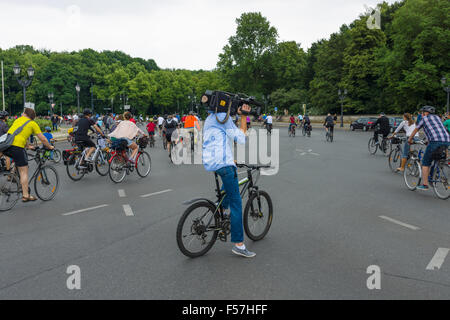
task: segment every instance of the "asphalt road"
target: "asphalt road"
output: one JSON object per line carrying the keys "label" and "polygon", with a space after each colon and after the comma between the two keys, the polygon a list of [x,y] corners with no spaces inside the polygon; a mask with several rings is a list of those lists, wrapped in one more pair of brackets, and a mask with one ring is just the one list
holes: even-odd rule
{"label": "asphalt road", "polygon": [[[287,127],[280,130],[280,169],[278,175],[262,177],[259,185],[270,194],[274,203],[274,223],[266,239],[257,243],[247,241],[248,247],[258,255],[249,260],[232,255],[230,243],[218,242],[206,256],[194,260],[186,258],[178,250],[175,237],[177,223],[184,210],[183,202],[199,196],[214,197],[214,178],[200,166],[173,166],[157,140],[157,149],[150,150],[153,162],[150,178],[141,179],[134,173],[118,186],[94,173],[77,183],[68,180],[63,164],[59,165],[61,188],[56,198],[49,203],[19,204],[9,213],[0,215],[0,299],[327,299],[450,299],[450,258],[445,259],[446,248],[450,248],[450,217],[449,202],[436,199],[432,193],[415,193],[407,190],[401,176],[390,173],[386,158],[380,155],[369,156],[367,149],[368,133],[335,131],[335,144],[326,144],[323,130],[315,129],[311,138],[287,136]],[[66,285],[68,266],[79,266],[81,273],[81,290],[69,290]],[[381,269],[381,290],[369,290],[367,286],[367,268],[374,265]],[[426,269],[433,264],[437,266],[434,271]],[[74,213],[91,207],[96,209]]]}

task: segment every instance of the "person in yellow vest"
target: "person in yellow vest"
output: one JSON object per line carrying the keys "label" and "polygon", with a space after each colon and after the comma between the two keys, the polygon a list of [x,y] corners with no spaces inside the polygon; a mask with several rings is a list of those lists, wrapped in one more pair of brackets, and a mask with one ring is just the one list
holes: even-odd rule
{"label": "person in yellow vest", "polygon": [[26,123],[27,123],[21,132],[15,136],[14,140],[11,146],[2,153],[7,156],[13,159],[19,172],[23,195],[22,202],[36,201],[37,199],[29,194],[28,169],[28,161],[27,154],[25,150],[27,148],[32,150],[34,148],[28,145],[27,141],[31,135],[36,135],[43,144],[48,150],[53,150],[54,148],[42,133],[38,124],[33,120],[36,118],[36,114],[34,110],[26,107],[21,117],[14,121],[7,134],[14,134],[15,131]]}

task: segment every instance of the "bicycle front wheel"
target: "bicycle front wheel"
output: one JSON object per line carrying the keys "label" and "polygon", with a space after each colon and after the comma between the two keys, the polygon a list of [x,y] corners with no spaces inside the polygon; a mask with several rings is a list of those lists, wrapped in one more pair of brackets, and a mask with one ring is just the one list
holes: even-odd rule
{"label": "bicycle front wheel", "polygon": [[109,169],[109,161],[108,163],[109,158],[108,155],[109,155],[106,151],[102,151],[101,154],[98,155],[96,160],[95,161],[95,168],[98,174],[103,177],[108,175]]}
{"label": "bicycle front wheel", "polygon": [[109,175],[111,179],[114,183],[122,183],[125,178],[127,172],[126,171],[125,164],[126,166],[126,161],[122,156],[118,155],[112,159],[112,160],[109,167]]}
{"label": "bicycle front wheel", "polygon": [[272,201],[270,197],[267,193],[263,191],[259,191],[252,194],[249,199],[245,208],[244,215],[244,219],[243,223],[245,232],[250,239],[254,241],[260,241],[266,236],[270,229],[273,219],[273,206]]}
{"label": "bicycle front wheel", "polygon": [[186,256],[192,258],[196,258],[205,255],[212,247],[215,243],[217,239],[219,231],[219,218],[215,207],[208,202],[204,201],[193,204],[185,211],[178,224],[176,236],[178,246],[181,252]]}
{"label": "bicycle front wheel", "polygon": [[59,185],[59,179],[58,174],[55,168],[51,166],[43,166],[39,171],[34,181],[34,186],[37,196],[43,201],[49,201],[53,199],[56,195],[58,191]]}
{"label": "bicycle front wheel", "polygon": [[433,187],[435,194],[439,199],[446,200],[450,198],[450,165],[447,163],[443,163],[439,165],[434,169],[433,178]]}
{"label": "bicycle front wheel", "polygon": [[406,185],[409,190],[414,191],[415,191],[420,184],[422,179],[422,169],[420,164],[418,160],[413,159],[409,159],[405,167],[404,176],[404,180]]}
{"label": "bicycle front wheel", "polygon": [[13,175],[9,173],[4,173],[0,175],[0,212],[9,211],[15,206],[19,199],[20,193],[20,185],[17,176]]}
{"label": "bicycle front wheel", "polygon": [[52,158],[53,162],[57,164],[61,162],[62,157],[61,155],[61,151],[54,149],[56,150],[53,150]]}
{"label": "bicycle front wheel", "polygon": [[81,160],[82,158],[82,154],[74,154],[69,157],[66,168],[67,173],[70,179],[74,181],[79,181],[83,178],[85,174],[85,170],[81,168],[80,167]]}
{"label": "bicycle front wheel", "polygon": [[143,178],[147,177],[150,174],[151,170],[151,159],[150,155],[146,152],[140,152],[137,159],[136,164],[136,170],[139,176]]}
{"label": "bicycle front wheel", "polygon": [[369,152],[371,155],[375,155],[378,149],[378,145],[376,143],[374,138],[370,138],[368,146]]}
{"label": "bicycle front wheel", "polygon": [[395,150],[392,150],[389,156],[388,161],[391,171],[395,173],[399,166],[401,159],[401,154],[399,150],[397,149],[393,149]]}

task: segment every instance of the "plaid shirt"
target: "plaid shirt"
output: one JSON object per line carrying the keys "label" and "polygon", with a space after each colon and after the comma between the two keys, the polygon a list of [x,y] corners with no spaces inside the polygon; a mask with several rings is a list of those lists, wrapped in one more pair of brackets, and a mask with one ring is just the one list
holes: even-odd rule
{"label": "plaid shirt", "polygon": [[423,128],[427,137],[430,142],[445,142],[450,143],[450,135],[444,126],[440,118],[436,115],[431,115],[422,118],[418,125],[418,130]]}

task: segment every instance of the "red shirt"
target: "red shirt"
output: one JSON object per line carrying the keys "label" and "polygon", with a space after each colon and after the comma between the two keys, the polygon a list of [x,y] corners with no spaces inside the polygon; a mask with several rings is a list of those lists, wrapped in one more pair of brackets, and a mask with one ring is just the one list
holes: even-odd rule
{"label": "red shirt", "polygon": [[155,127],[156,127],[155,123],[151,122],[147,125],[147,131],[150,133],[155,131]]}
{"label": "red shirt", "polygon": [[295,124],[296,122],[295,123],[295,119],[296,118],[292,117],[290,119],[291,124]]}

